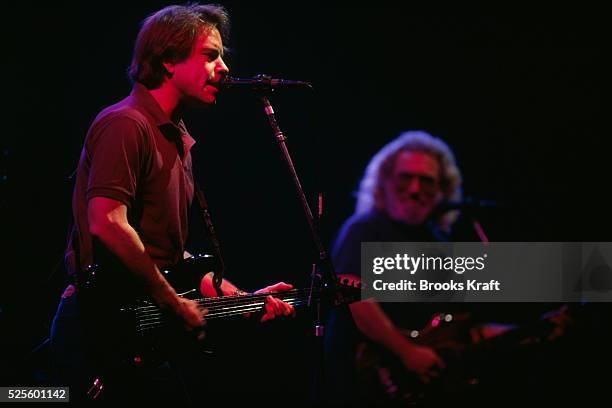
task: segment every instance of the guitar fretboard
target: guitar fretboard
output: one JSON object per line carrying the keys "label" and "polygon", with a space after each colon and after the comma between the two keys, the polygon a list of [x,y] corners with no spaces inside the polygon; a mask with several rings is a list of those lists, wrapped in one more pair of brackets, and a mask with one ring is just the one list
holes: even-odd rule
{"label": "guitar fretboard", "polygon": [[[270,296],[280,299],[296,308],[309,305],[313,299],[319,299],[321,290],[297,289],[291,290],[271,293],[228,296],[217,298],[206,298],[194,299],[202,309],[207,309],[208,313],[204,316],[206,320],[214,319],[227,318],[257,312],[263,309],[267,297]],[[133,308],[137,333],[142,333],[160,328],[166,325],[169,319],[166,313],[153,303],[149,303]]]}

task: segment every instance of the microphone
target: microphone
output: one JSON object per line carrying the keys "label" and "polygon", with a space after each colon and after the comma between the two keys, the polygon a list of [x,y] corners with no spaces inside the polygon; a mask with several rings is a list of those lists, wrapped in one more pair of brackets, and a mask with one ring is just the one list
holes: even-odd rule
{"label": "microphone", "polygon": [[276,79],[264,74],[259,74],[251,78],[240,78],[227,76],[219,83],[220,87],[220,90],[246,90],[262,92],[268,91],[272,91],[276,89],[304,88],[313,89],[310,83],[303,81],[294,80]]}

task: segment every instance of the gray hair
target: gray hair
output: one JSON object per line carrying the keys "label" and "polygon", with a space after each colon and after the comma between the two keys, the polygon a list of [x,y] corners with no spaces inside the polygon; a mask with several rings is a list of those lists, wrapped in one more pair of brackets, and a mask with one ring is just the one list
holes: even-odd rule
{"label": "gray hair", "polygon": [[[384,181],[390,177],[394,168],[396,159],[402,151],[418,151],[428,153],[438,160],[440,167],[440,186],[443,198],[450,201],[461,200],[462,196],[461,188],[462,178],[453,153],[448,145],[442,140],[422,131],[406,131],[383,147],[370,161],[360,182],[355,212],[356,216],[375,210],[384,210],[384,194],[383,189]],[[441,226],[446,227],[457,217],[456,213],[439,221]]]}

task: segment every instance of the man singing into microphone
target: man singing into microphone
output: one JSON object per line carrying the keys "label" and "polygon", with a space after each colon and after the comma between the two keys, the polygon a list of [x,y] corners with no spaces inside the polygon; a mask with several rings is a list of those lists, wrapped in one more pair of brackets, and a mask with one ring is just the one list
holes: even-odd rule
{"label": "man singing into microphone", "polygon": [[[205,310],[200,310],[195,302],[180,297],[160,272],[161,268],[177,263],[186,256],[187,216],[194,194],[194,183],[190,152],[195,143],[182,120],[184,110],[214,104],[219,84],[229,71],[224,61],[224,41],[228,36],[229,20],[226,12],[221,6],[191,4],[184,6],[169,6],[145,18],[136,40],[129,75],[133,83],[133,90],[128,97],[100,112],[87,133],[79,163],[73,197],[73,223],[66,253],[66,263],[69,274],[74,276],[91,264],[124,266],[124,280],[116,282],[116,291],[124,290],[124,282],[133,282],[138,291],[147,294],[161,308],[176,316],[188,330],[197,331],[204,323]],[[78,401],[81,392],[90,386],[95,371],[88,364],[85,341],[80,324],[86,318],[79,304],[79,288],[71,285],[65,290],[52,327],[52,349],[60,384],[72,386],[71,397]],[[128,384],[115,384],[115,388],[103,392],[103,397],[149,399],[158,403],[166,398],[176,403],[182,396],[173,395],[167,390],[184,387],[177,378],[162,383],[150,373],[144,373],[145,379]],[[288,304],[270,296],[266,300],[262,321],[293,314],[293,308]],[[227,280],[220,286],[224,295],[235,295],[239,290]],[[215,294],[208,274],[202,285],[204,294]],[[277,283],[258,292],[290,289],[292,285]]]}

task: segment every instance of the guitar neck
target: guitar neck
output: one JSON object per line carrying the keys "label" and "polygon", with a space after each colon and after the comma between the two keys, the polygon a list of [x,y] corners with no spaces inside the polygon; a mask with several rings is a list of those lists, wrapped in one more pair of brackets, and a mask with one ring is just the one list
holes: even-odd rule
{"label": "guitar neck", "polygon": [[[205,320],[229,318],[255,312],[262,310],[265,304],[267,296],[273,295],[274,297],[282,300],[296,308],[307,306],[313,301],[320,298],[321,290],[299,289],[292,289],[292,290],[261,294],[255,294],[228,296],[217,298],[206,298],[194,299],[199,306],[208,310]],[[141,333],[156,329],[164,326],[167,322],[166,314],[155,305],[151,303],[144,305],[135,307],[133,310],[136,322],[136,330]]]}
{"label": "guitar neck", "polygon": [[206,308],[208,312],[205,319],[216,319],[237,316],[252,312],[256,312],[264,308],[267,296],[273,296],[291,305],[295,308],[309,305],[313,300],[317,300],[320,294],[320,290],[312,291],[312,296],[309,289],[293,289],[291,290],[271,293],[228,296],[217,298],[203,298],[195,300],[202,308]]}

